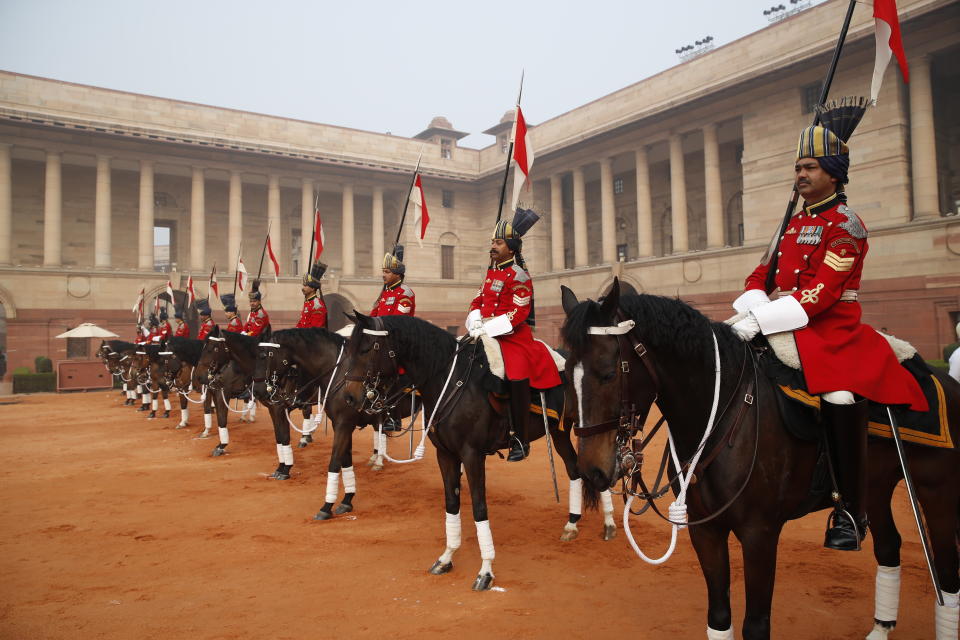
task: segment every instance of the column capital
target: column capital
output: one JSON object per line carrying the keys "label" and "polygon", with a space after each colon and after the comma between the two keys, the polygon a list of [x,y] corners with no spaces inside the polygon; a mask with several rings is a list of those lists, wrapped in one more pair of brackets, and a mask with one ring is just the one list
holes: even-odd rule
{"label": "column capital", "polygon": [[98,160],[109,161],[114,157],[110,155],[102,153],[98,153],[97,152],[96,157]]}

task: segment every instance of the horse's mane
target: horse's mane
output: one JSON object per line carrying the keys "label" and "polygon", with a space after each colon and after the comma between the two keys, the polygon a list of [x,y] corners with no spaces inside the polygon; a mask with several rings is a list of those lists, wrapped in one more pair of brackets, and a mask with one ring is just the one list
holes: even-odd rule
{"label": "horse's mane", "polygon": [[[679,299],[644,294],[620,296],[619,306],[626,316],[634,321],[646,345],[654,351],[691,361],[713,362],[713,343],[711,334],[715,333],[722,352],[730,352],[735,346],[738,353],[742,351],[742,344],[727,324],[713,322],[689,304]],[[588,327],[609,324],[603,317],[598,303],[588,300],[577,305],[568,316],[561,331],[564,341],[574,354],[582,357],[588,347]]]}
{"label": "horse's mane", "polygon": [[137,351],[138,346],[133,343],[121,340],[107,340],[106,343],[109,348],[115,352],[120,353],[124,351]]}
{"label": "horse's mane", "polygon": [[172,337],[167,341],[168,348],[193,366],[197,366],[205,342],[197,339],[182,337]]}
{"label": "horse's mane", "polygon": [[254,353],[260,341],[260,337],[252,337],[240,333],[228,331],[222,331],[220,336],[226,339],[227,342],[238,348],[245,350],[250,353]]}
{"label": "horse's mane", "polygon": [[427,379],[440,375],[446,377],[456,345],[456,338],[447,331],[431,323],[416,317],[400,316],[384,316],[380,318],[396,344],[401,360],[409,362],[415,358],[419,365],[417,374]]}
{"label": "horse's mane", "polygon": [[166,348],[160,344],[148,344],[144,346],[144,350],[149,358],[154,361],[158,357],[159,353]]}
{"label": "horse's mane", "polygon": [[318,341],[326,342],[338,350],[345,341],[345,338],[338,334],[322,328],[293,328],[275,331],[271,335],[270,340],[279,344],[283,344],[294,349],[307,346]]}

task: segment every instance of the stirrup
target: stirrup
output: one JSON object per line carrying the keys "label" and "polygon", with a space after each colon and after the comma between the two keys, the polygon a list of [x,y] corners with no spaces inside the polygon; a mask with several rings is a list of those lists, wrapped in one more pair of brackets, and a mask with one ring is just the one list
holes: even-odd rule
{"label": "stirrup", "polygon": [[512,462],[518,462],[523,460],[529,456],[530,447],[530,443],[523,443],[517,436],[511,436],[511,446],[507,457],[507,461]]}
{"label": "stirrup", "polygon": [[835,506],[828,517],[827,523],[828,527],[825,534],[824,547],[831,549],[845,551],[861,551],[861,543],[865,537],[866,531],[866,523],[859,524],[848,510]]}

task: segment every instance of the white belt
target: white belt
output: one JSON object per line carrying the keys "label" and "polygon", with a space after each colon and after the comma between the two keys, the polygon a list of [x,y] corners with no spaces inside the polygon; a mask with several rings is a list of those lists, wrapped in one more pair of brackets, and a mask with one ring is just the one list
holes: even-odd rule
{"label": "white belt", "polygon": [[[848,289],[844,290],[839,299],[839,301],[844,302],[854,302],[858,300],[858,290]],[[791,291],[781,291],[778,293],[778,297],[786,297],[791,295],[795,292]]]}

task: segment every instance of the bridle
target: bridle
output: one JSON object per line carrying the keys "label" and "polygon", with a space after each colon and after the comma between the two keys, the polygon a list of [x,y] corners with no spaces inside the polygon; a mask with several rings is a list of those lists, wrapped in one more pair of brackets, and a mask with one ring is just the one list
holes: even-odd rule
{"label": "bridle", "polygon": [[229,352],[229,347],[226,343],[226,339],[218,336],[207,336],[208,343],[204,347],[204,351],[210,346],[211,362],[207,364],[207,386],[211,388],[217,388],[214,383],[219,383],[219,377],[223,368],[230,361]]}
{"label": "bridle", "polygon": [[[259,378],[254,375],[253,384],[265,382],[265,387],[268,394],[267,403],[274,405],[296,406],[296,399],[299,393],[296,382],[299,377],[298,365],[285,353],[286,348],[278,343],[266,342],[261,342],[257,345],[263,355],[265,351],[265,377]],[[276,358],[281,358],[281,349],[285,350],[282,356],[281,365],[286,368],[280,373],[279,367],[272,366]],[[295,383],[292,393],[289,389],[291,380]]]}
{"label": "bridle", "polygon": [[375,415],[394,409],[407,393],[399,384],[400,375],[396,349],[391,346],[389,331],[385,329],[381,317],[372,317],[374,329],[362,328],[362,334],[374,337],[371,349],[376,356],[366,370],[363,376],[352,375],[352,367],[356,362],[356,358],[344,377],[345,381],[362,383],[364,393],[361,405],[356,409],[370,415]]}

